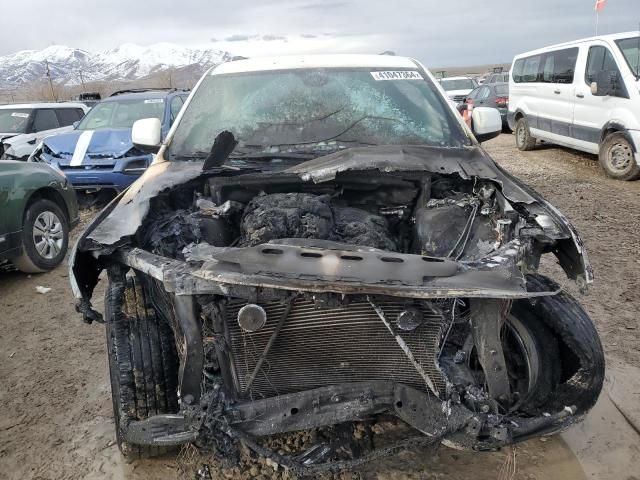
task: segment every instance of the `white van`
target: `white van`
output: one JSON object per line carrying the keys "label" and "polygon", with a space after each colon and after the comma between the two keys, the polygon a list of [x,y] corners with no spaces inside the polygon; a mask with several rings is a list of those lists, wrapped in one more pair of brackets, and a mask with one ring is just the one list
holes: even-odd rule
{"label": "white van", "polygon": [[628,32],[591,38],[544,48],[516,56],[513,62],[509,83],[510,95],[508,122],[515,134],[517,147],[521,150],[534,149],[537,139],[599,155],[599,161],[609,176],[621,180],[632,180],[640,178],[640,32]]}

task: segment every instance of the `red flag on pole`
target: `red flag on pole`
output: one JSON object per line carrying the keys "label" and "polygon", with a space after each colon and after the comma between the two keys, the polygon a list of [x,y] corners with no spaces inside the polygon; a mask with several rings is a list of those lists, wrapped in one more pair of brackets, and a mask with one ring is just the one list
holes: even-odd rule
{"label": "red flag on pole", "polygon": [[607,3],[607,0],[596,0],[595,7],[595,11],[597,12],[601,12],[605,7]]}

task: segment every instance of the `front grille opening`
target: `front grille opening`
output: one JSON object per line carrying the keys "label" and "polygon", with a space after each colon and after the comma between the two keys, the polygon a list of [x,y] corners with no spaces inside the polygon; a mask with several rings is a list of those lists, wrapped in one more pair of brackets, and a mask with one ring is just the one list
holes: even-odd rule
{"label": "front grille opening", "polygon": [[[247,302],[243,300],[230,300],[225,307],[225,320],[231,346],[233,374],[236,380],[240,398],[252,399],[263,398],[313,389],[327,385],[382,380],[394,381],[427,392],[425,382],[366,299],[351,302],[346,306],[319,309],[312,301],[299,298],[295,302],[259,373],[247,391],[247,382],[285,310],[285,305],[279,301],[260,304],[267,314],[267,322],[260,331],[249,333],[240,328],[237,321],[237,313]],[[428,302],[414,304],[403,299],[376,301],[394,327],[399,314],[409,306],[416,306],[423,314],[423,323],[413,331],[396,330],[410,348],[413,355],[427,373],[442,394],[445,390],[445,380],[436,365],[436,355],[444,321],[441,310]]]}

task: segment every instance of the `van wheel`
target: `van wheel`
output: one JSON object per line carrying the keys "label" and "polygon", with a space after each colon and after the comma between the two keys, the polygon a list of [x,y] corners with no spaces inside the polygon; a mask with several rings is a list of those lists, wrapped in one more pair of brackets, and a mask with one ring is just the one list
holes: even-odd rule
{"label": "van wheel", "polygon": [[536,138],[532,137],[528,126],[525,118],[521,117],[517,122],[515,131],[516,141],[517,148],[522,151],[529,151],[534,149],[536,144]]}
{"label": "van wheel", "polygon": [[69,228],[66,216],[57,204],[47,199],[38,199],[29,206],[25,214],[22,234],[23,252],[21,256],[12,260],[13,264],[20,270],[27,273],[36,273],[50,271],[61,263],[65,256],[67,250],[69,238]]}
{"label": "van wheel", "polygon": [[117,444],[126,461],[159,456],[174,452],[175,448],[139,445],[131,444],[124,439],[129,421],[142,420],[157,414],[177,413],[179,409],[177,391],[179,365],[174,336],[170,326],[162,320],[148,300],[142,286],[135,277],[128,277],[125,282],[111,281],[105,293],[105,311],[107,346]]}
{"label": "van wheel", "polygon": [[624,134],[619,132],[608,135],[600,146],[599,161],[602,167],[608,176],[615,179],[628,181],[640,178],[640,166],[637,164],[632,146],[626,138]]}

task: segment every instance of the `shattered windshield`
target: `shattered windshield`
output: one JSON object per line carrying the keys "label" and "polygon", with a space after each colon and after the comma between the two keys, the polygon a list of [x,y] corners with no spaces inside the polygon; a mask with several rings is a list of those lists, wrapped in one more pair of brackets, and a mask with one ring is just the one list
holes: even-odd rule
{"label": "shattered windshield", "polygon": [[186,160],[206,156],[216,136],[223,130],[230,130],[239,142],[234,155],[267,153],[298,152],[312,153],[333,151],[353,146],[405,144],[439,146],[459,146],[466,143],[466,137],[445,104],[434,85],[416,70],[395,72],[360,70],[330,70],[307,69],[291,71],[276,71],[238,74],[210,75],[205,78],[189,104],[171,142],[169,158],[175,160]]}
{"label": "shattered windshield", "polygon": [[29,109],[0,109],[0,133],[14,133],[18,134],[26,132],[27,125],[31,110]]}
{"label": "shattered windshield", "polygon": [[91,130],[103,128],[131,128],[135,121],[146,118],[157,118],[162,120],[164,113],[164,99],[160,98],[148,98],[146,99],[134,99],[102,102],[93,107],[82,120],[78,126],[78,130]]}

